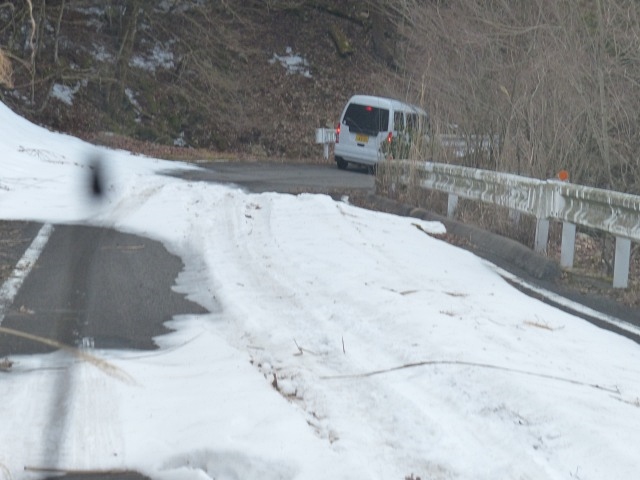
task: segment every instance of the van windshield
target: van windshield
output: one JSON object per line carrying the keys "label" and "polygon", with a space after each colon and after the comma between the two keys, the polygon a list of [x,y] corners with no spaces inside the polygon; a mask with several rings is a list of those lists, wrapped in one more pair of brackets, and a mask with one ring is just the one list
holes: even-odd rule
{"label": "van windshield", "polygon": [[363,133],[370,135],[376,135],[381,131],[388,131],[389,119],[389,110],[370,106],[352,103],[348,106],[344,116],[343,123],[347,125],[352,132]]}

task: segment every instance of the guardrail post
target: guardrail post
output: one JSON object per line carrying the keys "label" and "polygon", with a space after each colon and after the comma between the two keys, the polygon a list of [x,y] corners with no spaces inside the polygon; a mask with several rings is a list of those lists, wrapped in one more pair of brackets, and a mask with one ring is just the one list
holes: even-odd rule
{"label": "guardrail post", "polygon": [[616,242],[614,266],[613,288],[628,288],[628,279],[630,262],[631,242],[628,238],[616,237]]}
{"label": "guardrail post", "polygon": [[449,194],[448,196],[447,215],[448,218],[454,218],[458,202],[458,195],[453,194]]}
{"label": "guardrail post", "polygon": [[549,220],[545,218],[537,218],[535,238],[534,245],[534,249],[536,252],[546,254],[549,234]]}
{"label": "guardrail post", "polygon": [[535,208],[536,212],[536,228],[534,242],[534,251],[546,255],[549,235],[549,228],[551,213],[554,208],[554,202],[557,196],[556,195],[555,185],[548,182],[539,183],[535,188],[536,194],[535,196],[537,200]]}
{"label": "guardrail post", "polygon": [[572,268],[573,266],[575,250],[576,225],[569,222],[563,222],[560,265],[564,268]]}
{"label": "guardrail post", "polygon": [[316,144],[323,144],[323,156],[324,160],[329,159],[329,144],[335,142],[335,131],[329,128],[318,128],[315,132]]}

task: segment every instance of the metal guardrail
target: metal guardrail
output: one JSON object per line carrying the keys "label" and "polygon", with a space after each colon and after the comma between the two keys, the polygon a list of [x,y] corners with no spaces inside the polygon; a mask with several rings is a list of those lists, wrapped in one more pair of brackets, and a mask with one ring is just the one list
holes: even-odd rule
{"label": "metal guardrail", "polygon": [[550,217],[604,231],[612,234],[617,237],[623,237],[640,243],[640,196],[605,190],[556,181],[554,185],[554,196],[549,213]]}
{"label": "metal guardrail", "polygon": [[408,184],[411,170],[417,178],[413,179],[421,188],[449,193],[448,215],[453,216],[459,197],[495,204],[536,217],[537,221],[535,251],[546,252],[550,220],[563,221],[561,263],[562,267],[571,267],[573,263],[576,225],[606,232],[615,236],[616,240],[613,286],[617,288],[626,288],[628,284],[631,242],[640,242],[640,196],[583,186],[555,180],[539,180],[516,175],[439,163],[399,161],[402,170],[401,181]]}
{"label": "metal guardrail", "polygon": [[329,145],[335,142],[336,136],[335,129],[331,128],[317,128],[315,131],[315,144],[323,144],[323,155],[324,159],[329,159]]}
{"label": "metal guardrail", "polygon": [[[473,153],[478,149],[488,151],[492,144],[497,142],[497,138],[492,138],[488,136],[478,137],[480,136],[469,136],[465,137],[453,134],[439,134],[436,138],[443,148],[453,153],[454,156],[461,157]],[[336,133],[334,128],[315,128],[315,144],[323,144],[323,158],[329,159],[329,145],[335,143]]]}
{"label": "metal guardrail", "polygon": [[492,146],[498,143],[498,136],[490,136],[447,134],[439,133],[441,134],[436,134],[436,138],[441,147],[453,153],[454,156],[459,157],[463,157],[474,153],[478,151],[489,151]]}
{"label": "metal guardrail", "polygon": [[423,164],[418,163],[417,168],[422,170],[419,174],[421,187],[440,191],[461,197],[496,204],[538,217],[541,213],[539,208],[543,205],[541,187],[545,183],[540,180],[526,178],[515,175],[483,170],[474,169],[452,165],[427,162]]}
{"label": "metal guardrail", "polygon": [[[537,221],[534,248],[537,252],[546,252],[549,232],[549,220],[563,221],[562,241],[560,262],[562,267],[571,268],[574,261],[576,225],[610,233],[616,238],[613,284],[614,288],[627,288],[628,282],[631,248],[631,242],[640,243],[640,196],[583,186],[555,180],[539,180],[516,175],[439,163],[396,161],[404,170],[403,181],[410,182],[409,169],[418,175],[419,187],[448,193],[448,216],[453,217],[459,197],[490,203],[534,216]],[[335,130],[328,128],[316,129],[316,143],[323,144],[325,160],[329,158],[329,145],[335,142]],[[453,135],[440,135],[440,142],[458,152],[468,151],[470,146],[464,138]],[[479,143],[481,148],[486,148],[490,142],[489,137],[483,137]]]}

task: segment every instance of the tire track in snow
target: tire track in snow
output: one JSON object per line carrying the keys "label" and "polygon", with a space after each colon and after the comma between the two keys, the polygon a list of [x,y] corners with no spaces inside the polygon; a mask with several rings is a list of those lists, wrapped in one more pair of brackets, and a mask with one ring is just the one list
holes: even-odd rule
{"label": "tire track in snow", "polygon": [[[435,446],[444,443],[462,453],[471,444],[473,450],[493,458],[499,466],[515,476],[536,472],[533,477],[559,478],[545,457],[554,444],[531,449],[540,431],[543,435],[549,429],[544,419],[531,419],[531,425],[513,429],[510,423],[520,421],[517,408],[503,407],[497,400],[485,401],[484,382],[479,382],[474,371],[452,376],[438,372],[426,372],[410,380],[360,379],[330,390],[316,387],[318,378],[331,372],[354,372],[373,365],[392,365],[405,362],[416,352],[409,341],[397,345],[392,339],[399,337],[389,330],[399,319],[389,325],[384,317],[402,315],[403,311],[387,311],[385,296],[412,290],[422,278],[418,269],[411,276],[397,265],[407,265],[412,258],[410,253],[390,258],[386,246],[394,237],[385,228],[373,234],[367,222],[368,213],[337,206],[340,214],[335,215],[336,204],[312,201],[305,221],[321,223],[328,235],[318,239],[309,236],[288,210],[289,197],[276,198],[265,195],[245,198],[228,196],[222,209],[224,225],[215,239],[217,249],[223,253],[225,277],[218,278],[223,296],[234,300],[245,296],[245,300],[222,308],[231,314],[226,333],[237,348],[248,349],[254,365],[285,398],[304,412],[309,426],[338,449],[353,443],[371,445],[371,451],[381,451],[377,468],[382,468],[381,476],[397,476],[399,470],[427,472],[434,478],[450,478],[460,473],[457,466],[448,463],[442,449],[431,452],[420,451],[423,436],[431,437]],[[449,324],[448,317],[429,305],[429,298],[456,290],[456,284],[448,275],[441,275],[439,285],[428,285],[433,291],[431,297],[406,296],[409,306],[423,305],[424,318],[443,317],[438,324]],[[340,302],[344,292],[313,274],[322,269],[340,274],[343,285],[370,285],[371,296],[352,297],[346,302]],[[411,327],[410,331],[424,331],[424,348],[431,356],[446,352],[446,348],[429,341],[431,321],[424,320],[424,325]],[[332,255],[331,235],[345,241],[339,256]],[[357,275],[345,268],[344,257],[362,268]],[[353,418],[367,418],[356,432],[348,430]],[[367,265],[387,273],[382,277],[367,277]],[[489,415],[493,410],[506,411],[505,420]],[[464,395],[463,401],[442,394],[452,391]],[[346,353],[340,349],[339,340],[347,333]],[[467,402],[478,406],[479,413],[467,407]],[[416,230],[407,223],[407,236]],[[403,404],[402,415],[392,409]],[[522,460],[511,464],[512,455]],[[407,322],[421,322],[408,317]],[[504,439],[505,429],[511,435]]]}
{"label": "tire track in snow", "polygon": [[[296,230],[304,225],[296,226],[283,237],[274,237],[272,223],[280,224],[279,232],[290,222],[285,198],[257,198],[224,208],[225,224],[222,250],[229,253],[224,259],[235,266],[232,276],[225,279],[228,285],[240,285],[253,299],[231,309],[239,322],[231,322],[239,331],[231,329],[232,341],[240,348],[249,346],[253,363],[284,397],[303,411],[311,428],[331,443],[338,441],[372,443],[373,449],[377,443],[386,444],[385,455],[391,465],[398,461],[399,452],[406,443],[406,429],[398,428],[397,421],[383,406],[396,395],[383,380],[371,379],[352,385],[347,398],[326,397],[314,385],[319,374],[352,371],[369,364],[366,354],[367,349],[349,345],[349,355],[345,357],[337,346],[341,335],[352,330],[368,344],[380,345],[385,335],[375,320],[379,313],[367,298],[351,299],[358,307],[353,310],[343,303],[314,304],[313,297],[338,298],[334,285],[319,284],[314,276],[304,268],[304,262],[317,261],[343,275],[349,275],[341,264],[323,250],[316,251]],[[367,245],[366,222],[354,213],[335,215],[335,203],[317,205],[313,202],[309,222],[321,222],[336,236],[349,239],[349,255],[367,262],[393,264],[386,256],[383,245]],[[363,424],[360,432],[347,432],[341,418],[359,416],[365,411],[377,421]],[[433,428],[434,420],[408,403],[411,419],[425,423],[425,429]],[[293,356],[295,338],[308,349],[306,354]],[[316,335],[306,333],[315,329],[326,333],[318,343],[310,343]],[[263,302],[270,307],[267,313],[255,307]],[[412,452],[404,456],[402,463],[409,463]],[[296,272],[291,276],[282,276],[281,271]],[[315,253],[315,258],[305,257],[310,250]],[[365,278],[354,278],[353,282],[366,282]],[[389,466],[388,475],[393,475],[393,467]],[[386,357],[385,353],[379,352],[380,357]]]}
{"label": "tire track in snow", "polygon": [[113,397],[116,390],[111,386],[112,378],[106,377],[103,373],[84,362],[72,365],[74,378],[73,385],[74,389],[73,394],[69,396],[67,405],[68,413],[67,424],[64,430],[66,435],[60,439],[64,446],[60,456],[66,468],[72,467],[79,470],[88,469],[116,469],[123,466],[124,437],[122,433],[118,399]]}

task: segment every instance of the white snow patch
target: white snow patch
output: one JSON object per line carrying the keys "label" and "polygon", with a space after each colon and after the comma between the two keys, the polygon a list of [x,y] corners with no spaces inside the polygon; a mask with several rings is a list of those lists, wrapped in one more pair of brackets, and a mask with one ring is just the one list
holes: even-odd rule
{"label": "white snow patch", "polygon": [[82,86],[86,86],[86,81],[76,83],[74,86],[72,86],[56,83],[54,84],[51,91],[51,97],[52,97],[70,106],[73,105],[73,101],[75,94],[79,91]]}
{"label": "white snow patch", "polygon": [[95,59],[101,62],[111,62],[113,59],[113,55],[109,52],[107,50],[104,45],[94,44],[93,46],[93,50],[92,54]]}
{"label": "white snow patch", "polygon": [[177,138],[175,138],[173,142],[174,146],[183,147],[189,146],[185,139],[185,135],[182,131]]}
{"label": "white snow patch", "polygon": [[140,105],[137,100],[135,92],[131,89],[129,88],[125,88],[125,94],[130,103],[138,110],[140,110]]}
{"label": "white snow patch", "polygon": [[307,78],[312,78],[309,68],[309,63],[305,58],[297,54],[294,54],[291,47],[286,47],[285,54],[281,56],[274,53],[273,57],[269,61],[269,63],[273,64],[277,62],[281,64],[286,69],[288,74],[299,74]]}
{"label": "white snow patch", "polygon": [[155,72],[158,68],[169,69],[174,67],[174,55],[170,48],[170,44],[155,44],[150,54],[145,56],[140,54],[135,55],[131,58],[130,63],[131,66],[152,72]]}

